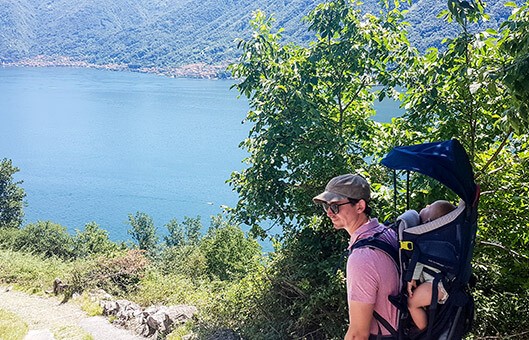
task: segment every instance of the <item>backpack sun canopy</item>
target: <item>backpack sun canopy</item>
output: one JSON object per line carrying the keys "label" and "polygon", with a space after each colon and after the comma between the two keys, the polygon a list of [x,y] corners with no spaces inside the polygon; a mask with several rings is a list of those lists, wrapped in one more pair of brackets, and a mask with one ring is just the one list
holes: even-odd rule
{"label": "backpack sun canopy", "polygon": [[474,174],[466,151],[457,139],[453,139],[446,141],[427,143],[409,146],[404,146],[394,147],[380,163],[387,167],[396,170],[407,170],[417,172],[437,180],[446,186],[458,195],[469,206],[473,204],[475,199],[477,187],[474,181]]}

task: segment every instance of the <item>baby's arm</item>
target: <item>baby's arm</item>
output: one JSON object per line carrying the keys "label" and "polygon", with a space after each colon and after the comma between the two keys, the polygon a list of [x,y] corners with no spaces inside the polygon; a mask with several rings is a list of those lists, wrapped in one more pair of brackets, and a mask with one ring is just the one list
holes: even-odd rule
{"label": "baby's arm", "polygon": [[411,281],[407,283],[407,289],[409,297],[412,297],[414,288],[416,288],[417,284],[417,279],[418,281],[422,273],[424,266],[424,265],[420,263],[416,263],[416,266],[414,271],[413,276]]}
{"label": "baby's arm", "polygon": [[407,283],[407,286],[408,296],[411,297],[413,296],[413,290],[416,286],[416,280],[412,279],[411,281]]}

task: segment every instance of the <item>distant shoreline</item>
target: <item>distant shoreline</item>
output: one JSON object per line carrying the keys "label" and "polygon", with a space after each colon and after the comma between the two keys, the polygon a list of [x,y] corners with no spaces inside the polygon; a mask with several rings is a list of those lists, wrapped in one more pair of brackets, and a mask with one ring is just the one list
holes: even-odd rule
{"label": "distant shoreline", "polygon": [[144,73],[155,74],[173,78],[186,78],[209,79],[223,79],[230,78],[228,71],[226,70],[228,63],[213,65],[202,63],[198,63],[188,64],[176,67],[143,67],[139,65],[132,65],[116,63],[114,64],[95,64],[83,61],[79,61],[66,56],[52,57],[39,55],[38,56],[14,62],[4,62],[0,63],[0,67],[76,67],[83,68],[104,69],[114,71],[123,71]]}

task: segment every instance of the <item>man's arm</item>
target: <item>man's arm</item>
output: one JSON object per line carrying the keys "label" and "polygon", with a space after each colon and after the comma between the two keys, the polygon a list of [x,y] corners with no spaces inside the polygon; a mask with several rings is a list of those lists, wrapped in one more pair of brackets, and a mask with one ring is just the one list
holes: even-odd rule
{"label": "man's arm", "polygon": [[370,326],[372,321],[373,315],[374,305],[372,304],[353,301],[349,301],[349,325],[348,330],[345,336],[345,340],[368,340],[370,333]]}

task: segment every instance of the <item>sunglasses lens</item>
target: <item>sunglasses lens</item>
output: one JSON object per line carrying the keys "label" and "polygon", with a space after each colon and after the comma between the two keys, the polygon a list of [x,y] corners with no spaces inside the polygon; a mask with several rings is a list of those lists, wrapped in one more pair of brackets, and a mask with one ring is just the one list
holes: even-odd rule
{"label": "sunglasses lens", "polygon": [[325,212],[328,213],[326,212],[330,209],[333,214],[338,214],[339,210],[339,206],[336,204],[334,204],[322,203],[322,207]]}

